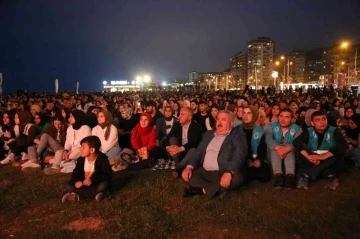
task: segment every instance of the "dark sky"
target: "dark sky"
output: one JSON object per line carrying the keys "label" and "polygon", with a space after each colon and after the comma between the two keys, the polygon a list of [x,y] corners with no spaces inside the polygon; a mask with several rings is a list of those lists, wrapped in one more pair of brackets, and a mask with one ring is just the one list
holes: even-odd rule
{"label": "dark sky", "polygon": [[75,91],[76,81],[80,81],[80,90],[102,90],[102,80],[132,80],[140,73],[147,73],[159,82],[168,81],[174,78],[187,78],[190,71],[221,71],[228,68],[229,57],[240,51],[245,51],[249,40],[262,36],[269,36],[277,42],[276,53],[280,54],[292,49],[308,49],[335,44],[343,39],[360,42],[360,8],[359,1],[305,0],[300,1],[288,0],[239,0],[235,1],[227,0],[182,0],[176,1],[166,0],[132,1],[116,0],[27,0],[22,1],[12,0],[0,0],[0,70],[4,78],[3,88],[5,92],[12,92],[20,88],[42,91],[54,91],[54,79],[59,78],[60,90]]}

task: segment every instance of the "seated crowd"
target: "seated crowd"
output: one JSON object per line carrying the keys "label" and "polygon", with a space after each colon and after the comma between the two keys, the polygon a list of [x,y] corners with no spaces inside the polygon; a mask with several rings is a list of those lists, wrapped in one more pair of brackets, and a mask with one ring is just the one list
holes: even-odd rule
{"label": "seated crowd", "polygon": [[25,96],[1,99],[1,105],[7,104],[7,108],[2,110],[2,121],[0,129],[0,163],[4,165],[9,164],[27,171],[43,169],[46,175],[65,173],[71,173],[71,178],[66,187],[68,192],[63,196],[62,201],[76,201],[87,198],[101,200],[111,192],[112,173],[125,170],[137,170],[149,168],[155,171],[169,169],[175,177],[183,179],[188,186],[184,191],[183,197],[198,195],[223,199],[229,196],[229,192],[254,181],[267,182],[273,178],[274,189],[308,189],[309,182],[313,183],[320,178],[325,178],[327,182],[326,187],[335,190],[339,185],[339,176],[343,170],[356,170],[360,165],[360,147],[359,143],[360,119],[358,101],[353,95],[346,99],[331,97],[314,97],[310,94],[279,95],[253,94],[247,92],[237,96],[233,93],[221,92],[194,93],[156,94],[140,96],[135,93],[106,95],[94,94],[86,95],[36,96],[32,98]]}

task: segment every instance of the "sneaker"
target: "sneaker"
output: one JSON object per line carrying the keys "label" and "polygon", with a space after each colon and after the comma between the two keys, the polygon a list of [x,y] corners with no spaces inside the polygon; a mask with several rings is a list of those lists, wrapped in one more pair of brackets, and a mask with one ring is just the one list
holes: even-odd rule
{"label": "sneaker", "polygon": [[119,164],[114,165],[112,166],[112,170],[115,172],[119,171],[124,170],[127,168],[127,165]]}
{"label": "sneaker", "polygon": [[79,201],[79,196],[75,193],[66,193],[62,198],[62,203],[69,202],[73,203]]}
{"label": "sneaker", "polygon": [[170,162],[171,161],[167,160],[164,165],[164,169],[167,170],[170,168]]}
{"label": "sneaker", "polygon": [[159,159],[157,163],[152,169],[153,170],[157,170],[162,169],[162,165],[163,165],[165,160],[163,159]]}
{"label": "sneaker", "polygon": [[27,162],[22,165],[21,166],[23,171],[34,169],[39,169],[41,168],[40,164],[35,163],[30,160],[27,161]]}
{"label": "sneaker", "polygon": [[59,174],[60,172],[60,168],[57,168],[49,167],[45,169],[44,172],[46,175],[50,175]]}
{"label": "sneaker", "polygon": [[328,179],[327,185],[324,187],[332,190],[336,190],[336,189],[339,185],[339,180],[334,176],[330,177]]}
{"label": "sneaker", "polygon": [[285,176],[285,180],[284,187],[287,189],[295,189],[296,187],[296,182],[295,178],[293,174],[288,174]]}
{"label": "sneaker", "polygon": [[99,193],[95,196],[95,200],[98,201],[102,201],[105,197],[105,193],[101,192]]}
{"label": "sneaker", "polygon": [[0,163],[4,165],[9,164],[13,162],[14,162],[14,158],[9,155],[5,158],[5,159],[0,162]]}
{"label": "sneaker", "polygon": [[303,175],[301,177],[300,175],[300,179],[299,177],[297,188],[302,189],[300,188],[307,189],[308,189],[308,184],[309,178],[307,176]]}
{"label": "sneaker", "polygon": [[171,170],[175,170],[176,169],[175,162],[174,160],[170,160],[170,168]]}
{"label": "sneaker", "polygon": [[279,173],[275,175],[274,185],[273,185],[275,189],[282,189],[284,185],[283,175]]}

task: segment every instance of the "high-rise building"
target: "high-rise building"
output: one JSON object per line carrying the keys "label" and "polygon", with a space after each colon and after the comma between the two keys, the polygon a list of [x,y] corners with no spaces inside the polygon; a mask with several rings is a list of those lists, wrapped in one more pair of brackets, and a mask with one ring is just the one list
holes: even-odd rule
{"label": "high-rise building", "polygon": [[231,78],[232,78],[234,82],[233,81],[235,87],[241,86],[243,82],[246,82],[248,78],[248,57],[246,52],[239,52],[230,58],[230,70]]}
{"label": "high-rise building", "polygon": [[320,76],[323,72],[323,56],[324,48],[317,48],[306,52],[306,56],[305,77],[305,82],[318,81]]}
{"label": "high-rise building", "polygon": [[289,57],[291,63],[289,67],[289,76],[291,77],[292,81],[292,83],[295,83],[304,82],[305,78],[305,59],[306,61],[305,51],[295,50],[291,52]]}
{"label": "high-rise building", "polygon": [[[266,86],[270,85],[272,81],[273,61],[275,49],[275,42],[269,38],[265,37],[260,37],[254,40],[253,40],[248,43],[248,84],[253,85],[251,86],[256,86],[255,78],[257,79],[257,83],[258,87],[262,86]],[[255,68],[256,70],[256,76],[255,73]]]}

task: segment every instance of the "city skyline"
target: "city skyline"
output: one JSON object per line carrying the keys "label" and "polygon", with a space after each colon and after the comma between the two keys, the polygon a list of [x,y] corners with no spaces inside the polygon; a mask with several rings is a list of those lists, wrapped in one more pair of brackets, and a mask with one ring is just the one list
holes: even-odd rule
{"label": "city skyline", "polygon": [[80,91],[101,90],[103,81],[120,80],[134,80],[138,74],[147,74],[160,83],[177,78],[187,78],[190,71],[222,71],[229,68],[229,58],[241,51],[245,52],[248,41],[263,36],[268,36],[276,42],[275,56],[289,53],[294,49],[310,50],[314,48],[330,46],[341,41],[360,42],[358,14],[359,5],[355,2],[345,2],[340,5],[335,1],[327,1],[314,3],[279,1],[242,1],[229,1],[222,3],[215,1],[159,1],[155,2],[143,1],[119,2],[109,0],[99,5],[97,1],[75,2],[68,4],[57,1],[41,1],[29,3],[28,1],[1,1],[0,6],[0,29],[2,33],[0,39],[0,70],[3,74],[4,81],[3,86],[4,92],[14,92],[20,86],[28,90],[53,91],[55,79],[59,79],[60,90],[75,91],[76,81],[80,81]]}

